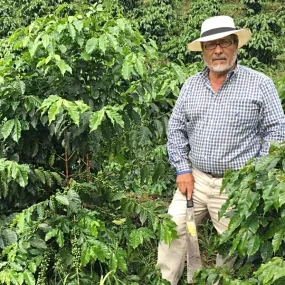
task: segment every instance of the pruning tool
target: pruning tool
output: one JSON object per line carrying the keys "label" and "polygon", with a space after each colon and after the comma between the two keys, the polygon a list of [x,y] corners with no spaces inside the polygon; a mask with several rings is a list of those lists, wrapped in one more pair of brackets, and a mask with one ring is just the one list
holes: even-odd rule
{"label": "pruning tool", "polygon": [[186,235],[187,257],[187,281],[189,284],[192,280],[195,271],[203,267],[202,266],[202,265],[200,253],[198,241],[197,231],[195,222],[193,198],[192,196],[188,201],[188,199],[187,192],[186,195],[187,204],[186,215]]}

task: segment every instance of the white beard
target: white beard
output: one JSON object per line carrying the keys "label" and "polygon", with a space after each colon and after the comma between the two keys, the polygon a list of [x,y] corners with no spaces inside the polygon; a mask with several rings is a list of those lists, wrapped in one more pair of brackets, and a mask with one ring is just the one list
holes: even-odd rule
{"label": "white beard", "polygon": [[230,64],[221,64],[214,66],[210,65],[205,59],[203,55],[203,57],[205,65],[213,72],[218,73],[224,73],[230,70],[234,65],[237,59],[237,50],[233,55],[232,60],[228,63]]}

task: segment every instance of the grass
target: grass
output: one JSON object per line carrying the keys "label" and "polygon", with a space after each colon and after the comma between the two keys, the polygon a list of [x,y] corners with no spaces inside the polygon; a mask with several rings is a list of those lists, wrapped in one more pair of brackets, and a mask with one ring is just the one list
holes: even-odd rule
{"label": "grass", "polygon": [[208,217],[203,223],[198,226],[198,230],[199,242],[201,254],[202,262],[204,267],[212,267],[215,265],[216,261],[216,255],[217,253],[215,249],[215,241],[217,237],[217,233],[210,219]]}

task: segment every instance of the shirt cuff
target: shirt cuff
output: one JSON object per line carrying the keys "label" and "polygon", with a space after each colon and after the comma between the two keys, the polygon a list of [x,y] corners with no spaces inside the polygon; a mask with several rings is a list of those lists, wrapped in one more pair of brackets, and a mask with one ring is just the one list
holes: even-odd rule
{"label": "shirt cuff", "polygon": [[190,169],[187,170],[179,171],[176,172],[176,175],[179,175],[187,173],[192,173],[192,170]]}
{"label": "shirt cuff", "polygon": [[176,174],[180,174],[192,172],[192,168],[190,163],[188,162],[190,161],[184,161],[180,163],[175,165],[176,170]]}

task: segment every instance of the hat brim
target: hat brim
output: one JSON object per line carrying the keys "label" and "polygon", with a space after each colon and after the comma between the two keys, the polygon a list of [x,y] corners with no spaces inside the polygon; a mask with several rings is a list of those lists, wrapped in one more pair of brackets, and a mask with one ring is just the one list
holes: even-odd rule
{"label": "hat brim", "polygon": [[219,33],[212,35],[200,38],[195,40],[187,45],[187,49],[191,51],[202,51],[201,44],[201,42],[205,42],[219,39],[227,36],[233,34],[237,35],[239,40],[238,48],[240,48],[244,45],[250,40],[251,36],[251,31],[248,29],[239,29],[241,30],[230,31]]}

